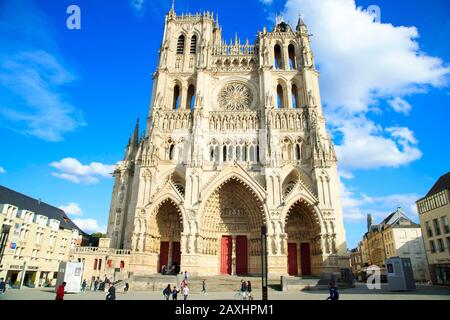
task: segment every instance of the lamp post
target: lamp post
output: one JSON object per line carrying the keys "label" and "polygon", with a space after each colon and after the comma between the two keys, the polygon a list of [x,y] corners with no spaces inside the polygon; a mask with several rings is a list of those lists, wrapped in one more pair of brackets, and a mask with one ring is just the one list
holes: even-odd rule
{"label": "lamp post", "polygon": [[268,300],[268,293],[267,274],[268,270],[267,265],[267,228],[264,224],[261,228],[261,256],[262,276],[261,274],[262,280],[262,300]]}

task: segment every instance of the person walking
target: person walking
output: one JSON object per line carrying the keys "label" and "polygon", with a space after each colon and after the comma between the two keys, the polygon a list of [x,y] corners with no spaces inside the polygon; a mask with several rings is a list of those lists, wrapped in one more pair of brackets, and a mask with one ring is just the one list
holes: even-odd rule
{"label": "person walking", "polygon": [[116,300],[116,292],[115,287],[113,283],[111,283],[108,290],[108,294],[106,296],[106,300]]}
{"label": "person walking", "polygon": [[189,293],[189,289],[187,283],[183,289],[183,292],[184,300],[187,300]]}
{"label": "person walking", "polygon": [[64,298],[66,282],[63,282],[58,288],[56,294],[55,300],[63,300]]}
{"label": "person walking", "polygon": [[0,294],[4,294],[6,291],[6,281],[5,283],[4,278],[0,278]]}
{"label": "person walking", "polygon": [[124,293],[127,293],[129,290],[129,285],[130,284],[126,283],[125,282]]}
{"label": "person walking", "polygon": [[253,298],[251,294],[252,289],[251,282],[249,281],[247,281],[247,296],[249,300],[253,300]]}
{"label": "person walking", "polygon": [[177,300],[177,296],[179,292],[179,289],[178,291],[175,285],[172,291],[172,300]]}
{"label": "person walking", "polygon": [[336,287],[334,286],[333,282],[329,282],[328,286],[330,295],[327,299],[328,300],[339,300],[339,294]]}
{"label": "person walking", "polygon": [[98,289],[99,283],[98,276],[97,278],[94,282],[94,291],[97,291]]}
{"label": "person walking", "polygon": [[81,290],[82,292],[86,292],[86,288],[87,284],[86,280],[84,279],[81,286]]}
{"label": "person walking", "polygon": [[247,284],[242,278],[241,282],[240,293],[242,297],[242,300],[245,300],[246,298],[247,288]]}
{"label": "person walking", "polygon": [[206,280],[205,278],[202,282],[202,288],[201,293],[206,294]]}
{"label": "person walking", "polygon": [[166,300],[169,300],[170,296],[170,295],[172,292],[170,285],[169,283],[168,286],[163,290],[163,294]]}
{"label": "person walking", "polygon": [[187,281],[188,279],[188,273],[186,270],[184,273],[184,280]]}

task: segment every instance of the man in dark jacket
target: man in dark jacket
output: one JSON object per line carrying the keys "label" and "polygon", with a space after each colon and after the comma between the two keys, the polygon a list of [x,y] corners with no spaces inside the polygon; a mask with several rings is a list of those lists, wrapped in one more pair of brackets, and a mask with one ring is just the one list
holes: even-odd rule
{"label": "man in dark jacket", "polygon": [[337,289],[331,281],[328,285],[329,290],[330,294],[330,296],[326,299],[329,300],[338,300],[339,298],[339,294],[337,290]]}
{"label": "man in dark jacket", "polygon": [[111,283],[110,288],[109,286],[107,297],[106,295],[106,300],[116,300],[116,294],[115,287],[113,283]]}

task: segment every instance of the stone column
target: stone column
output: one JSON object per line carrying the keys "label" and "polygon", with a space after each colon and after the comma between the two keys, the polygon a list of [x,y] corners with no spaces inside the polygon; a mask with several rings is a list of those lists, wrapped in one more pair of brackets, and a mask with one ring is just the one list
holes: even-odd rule
{"label": "stone column", "polygon": [[231,274],[234,275],[236,275],[236,236],[232,236],[232,270]]}

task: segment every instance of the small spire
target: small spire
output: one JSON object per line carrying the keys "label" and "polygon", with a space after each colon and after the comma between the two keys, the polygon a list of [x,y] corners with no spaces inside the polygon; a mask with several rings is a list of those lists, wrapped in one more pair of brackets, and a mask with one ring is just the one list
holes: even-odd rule
{"label": "small spire", "polygon": [[139,118],[137,118],[136,125],[134,131],[133,138],[132,142],[134,143],[132,144],[137,146],[139,142]]}
{"label": "small spire", "polygon": [[303,18],[303,15],[299,13],[298,16],[298,20],[296,28],[297,31],[299,31],[301,27],[306,27],[306,23],[305,25]]}

